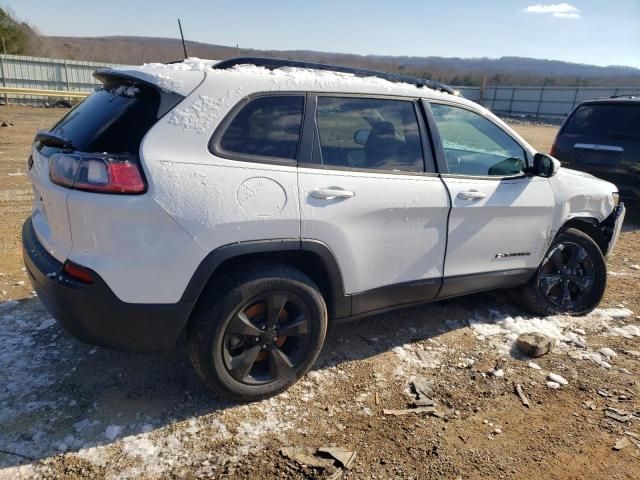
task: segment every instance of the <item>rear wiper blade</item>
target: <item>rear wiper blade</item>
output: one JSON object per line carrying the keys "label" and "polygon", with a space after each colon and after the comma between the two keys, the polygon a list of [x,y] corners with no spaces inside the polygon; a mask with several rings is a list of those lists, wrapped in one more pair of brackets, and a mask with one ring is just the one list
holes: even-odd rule
{"label": "rear wiper blade", "polygon": [[71,142],[64,138],[49,131],[40,131],[35,135],[35,140],[47,146],[57,147],[67,149],[72,149],[74,148]]}

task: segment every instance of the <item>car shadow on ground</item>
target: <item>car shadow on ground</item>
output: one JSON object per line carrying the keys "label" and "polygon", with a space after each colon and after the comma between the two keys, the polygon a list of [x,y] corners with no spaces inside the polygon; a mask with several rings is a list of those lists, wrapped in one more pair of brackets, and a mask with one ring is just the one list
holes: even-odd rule
{"label": "car shadow on ground", "polygon": [[[83,344],[64,332],[44,309],[36,297],[16,302],[7,302],[0,307],[0,468],[28,463],[63,452],[113,443],[110,432],[120,437],[157,429],[172,423],[233,408],[238,404],[218,399],[209,392],[189,364],[186,345],[179,345],[173,352],[136,354],[118,352]],[[323,350],[313,370],[320,371],[346,362],[365,359],[413,342],[435,337],[467,325],[470,318],[489,314],[489,306],[504,304],[504,293],[474,295],[463,299],[409,308],[331,327]],[[298,387],[291,391],[290,395],[297,395],[304,390]]]}

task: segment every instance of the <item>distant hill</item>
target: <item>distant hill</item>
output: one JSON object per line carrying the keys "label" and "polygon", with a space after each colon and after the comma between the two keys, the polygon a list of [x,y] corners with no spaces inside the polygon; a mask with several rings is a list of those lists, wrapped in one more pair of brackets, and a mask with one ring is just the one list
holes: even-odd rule
{"label": "distant hill", "polygon": [[[385,71],[416,75],[458,85],[479,85],[485,80],[488,85],[579,85],[640,84],[640,69],[622,66],[610,66],[604,67],[559,61],[519,57],[483,58],[459,58],[359,55],[299,50],[285,51],[250,49],[241,48],[239,54],[245,56],[263,56],[341,64]],[[168,38],[120,36],[100,37],[41,37],[29,54],[60,58],[127,64],[139,64],[147,62],[167,62],[182,58],[181,40]],[[235,47],[208,44],[196,42],[186,42],[189,55],[203,58],[222,59],[236,56],[238,52]]]}

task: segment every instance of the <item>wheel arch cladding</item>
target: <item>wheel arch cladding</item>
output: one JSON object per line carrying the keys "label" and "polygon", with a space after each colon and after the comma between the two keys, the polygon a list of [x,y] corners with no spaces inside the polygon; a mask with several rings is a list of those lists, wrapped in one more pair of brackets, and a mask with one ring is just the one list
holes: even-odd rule
{"label": "wheel arch cladding", "polygon": [[604,256],[607,252],[610,238],[608,238],[606,233],[602,228],[599,221],[597,219],[590,217],[579,217],[568,220],[561,228],[558,233],[563,232],[571,228],[581,231],[593,239],[600,249]]}
{"label": "wheel arch cladding", "polygon": [[197,268],[183,295],[182,299],[197,302],[208,285],[231,269],[261,261],[268,261],[282,263],[296,268],[304,273],[317,285],[325,300],[330,318],[338,318],[350,315],[351,305],[350,298],[345,295],[340,269],[334,256],[328,247],[320,242],[292,240],[273,240],[249,242],[245,242],[223,246],[209,253]]}

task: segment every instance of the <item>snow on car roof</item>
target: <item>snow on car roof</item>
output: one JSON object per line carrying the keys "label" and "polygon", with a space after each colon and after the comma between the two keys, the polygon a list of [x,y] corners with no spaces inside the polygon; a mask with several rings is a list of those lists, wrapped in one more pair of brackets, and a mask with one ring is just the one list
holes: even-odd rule
{"label": "snow on car roof", "polygon": [[185,86],[185,79],[193,72],[201,72],[206,74],[208,80],[220,79],[228,79],[235,82],[241,82],[266,90],[282,90],[286,89],[347,92],[352,93],[368,93],[405,96],[451,98],[451,95],[443,93],[425,86],[420,87],[407,83],[400,83],[373,76],[363,77],[347,73],[296,67],[282,67],[271,69],[250,64],[241,64],[225,69],[215,69],[211,68],[219,61],[190,57],[182,61],[168,64],[150,63],[139,66],[118,68],[117,71],[131,75],[158,86],[162,89],[186,95],[198,85]]}

